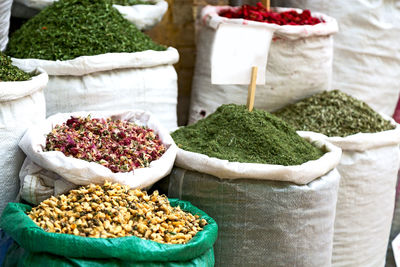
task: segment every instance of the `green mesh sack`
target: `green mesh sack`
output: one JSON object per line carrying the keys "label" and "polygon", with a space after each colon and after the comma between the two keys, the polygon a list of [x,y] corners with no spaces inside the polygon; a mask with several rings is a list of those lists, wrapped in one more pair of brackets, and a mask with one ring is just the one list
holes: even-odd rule
{"label": "green mesh sack", "polygon": [[27,205],[16,203],[9,203],[2,215],[0,222],[0,227],[16,241],[8,252],[3,266],[132,266],[214,266],[214,260],[213,245],[217,238],[218,227],[215,221],[205,213],[192,205],[188,202],[170,198],[170,205],[179,206],[184,210],[193,214],[197,214],[208,222],[203,231],[198,232],[187,244],[163,244],[139,238],[134,236],[118,238],[90,238],[66,234],[48,233],[34,223],[25,213],[32,208]]}

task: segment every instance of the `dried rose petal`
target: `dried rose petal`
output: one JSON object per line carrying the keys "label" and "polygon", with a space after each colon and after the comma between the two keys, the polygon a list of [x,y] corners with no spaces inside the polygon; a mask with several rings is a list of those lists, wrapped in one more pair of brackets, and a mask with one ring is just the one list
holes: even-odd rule
{"label": "dried rose petal", "polygon": [[224,10],[218,15],[228,18],[240,18],[255,21],[278,24],[279,25],[313,25],[325,22],[324,20],[311,16],[310,10],[303,10],[302,13],[298,13],[294,10],[285,11],[280,13],[276,12],[269,11],[259,2],[254,6],[244,5],[237,9],[232,9]]}
{"label": "dried rose petal", "polygon": [[158,136],[150,128],[139,126],[131,122],[125,121],[106,119],[93,119],[89,116],[85,118],[77,117],[72,117],[61,125],[56,125],[51,132],[47,135],[45,151],[59,151],[68,156],[92,162],[96,162],[108,168],[114,172],[129,172],[137,168],[148,167],[151,161],[156,160],[162,156],[166,150]]}

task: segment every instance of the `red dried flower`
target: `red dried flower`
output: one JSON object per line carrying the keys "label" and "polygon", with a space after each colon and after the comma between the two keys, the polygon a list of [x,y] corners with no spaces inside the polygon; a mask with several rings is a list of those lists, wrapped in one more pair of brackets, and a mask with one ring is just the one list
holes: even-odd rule
{"label": "red dried flower", "polygon": [[308,10],[304,10],[301,14],[293,10],[282,12],[281,13],[269,11],[263,6],[261,2],[259,2],[254,6],[244,5],[237,9],[231,9],[222,11],[219,15],[228,18],[240,18],[255,21],[278,24],[279,25],[313,25],[325,22],[324,20],[311,16],[311,12]]}

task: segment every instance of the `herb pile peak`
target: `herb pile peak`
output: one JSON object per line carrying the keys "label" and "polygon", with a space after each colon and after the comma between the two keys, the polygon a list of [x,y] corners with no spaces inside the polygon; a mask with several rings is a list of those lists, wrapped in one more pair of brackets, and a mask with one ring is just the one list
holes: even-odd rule
{"label": "herb pile peak", "polygon": [[136,28],[133,24],[128,21],[112,6],[112,2],[108,0],[60,0],[49,6],[27,22],[11,36],[6,53],[11,56],[18,58],[35,58],[49,60],[69,60],[81,56],[87,56],[107,53],[132,52],[138,52],[148,50],[164,51],[166,48],[153,42],[149,37]]}
{"label": "herb pile peak", "polygon": [[263,110],[254,110],[250,113],[244,105],[239,105],[229,104],[220,106],[214,113],[192,125],[181,128],[174,132],[172,136],[178,146],[185,150],[199,153],[233,162],[270,164],[274,164],[287,166],[292,165],[299,165],[311,160],[315,160],[320,158],[324,154],[321,150],[309,143],[298,135],[293,128],[280,119]]}

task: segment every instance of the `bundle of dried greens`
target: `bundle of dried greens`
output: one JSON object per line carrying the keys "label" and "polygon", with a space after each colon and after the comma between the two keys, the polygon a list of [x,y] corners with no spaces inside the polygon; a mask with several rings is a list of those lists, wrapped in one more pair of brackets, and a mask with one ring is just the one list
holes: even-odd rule
{"label": "bundle of dried greens", "polygon": [[89,116],[85,118],[77,118],[73,117],[61,125],[56,125],[51,132],[47,135],[45,151],[59,151],[68,156],[92,162],[96,162],[108,168],[114,172],[128,172],[138,168],[148,167],[153,160],[156,160],[163,155],[166,149],[159,138],[152,129],[126,121],[106,119],[93,119]]}
{"label": "bundle of dried greens", "polygon": [[82,56],[87,56],[115,52],[137,52],[147,50],[153,50],[162,51],[166,48],[153,42],[150,37],[141,32],[131,23],[122,17],[122,16],[116,9],[112,7],[112,2],[108,0],[61,0],[46,8],[26,23],[11,36],[6,53],[11,56],[18,58],[34,58],[50,60],[67,60]]}
{"label": "bundle of dried greens", "polygon": [[288,106],[273,114],[283,119],[297,130],[318,132],[331,137],[336,136],[343,137],[359,133],[374,133],[393,129],[396,127],[386,120],[365,103],[350,96],[338,90],[333,90],[320,93]]}
{"label": "bundle of dried greens", "polygon": [[25,81],[30,79],[33,75],[25,72],[20,69],[12,64],[11,58],[0,52],[0,82],[3,81],[3,82],[12,81]]}
{"label": "bundle of dried greens", "polygon": [[200,219],[198,215],[193,215],[182,210],[178,207],[172,207],[165,195],[159,195],[157,190],[151,195],[138,189],[130,189],[126,186],[106,182],[103,186],[91,184],[71,191],[66,195],[62,195],[45,200],[38,206],[33,208],[28,215],[36,224],[48,232],[71,234],[84,237],[107,238],[112,238],[128,236],[135,236],[161,243],[178,244],[186,243],[195,236],[197,232],[202,231],[207,222],[205,219]]}
{"label": "bundle of dried greens", "polygon": [[173,139],[179,147],[185,150],[195,152],[222,159],[228,160],[234,162],[272,164],[288,166],[301,164],[311,160],[317,160],[325,153],[309,143],[298,135],[293,128],[280,119],[263,110],[254,110],[250,113],[245,106],[230,104],[221,106],[214,113],[192,125],[185,127],[179,129],[172,134]]}

